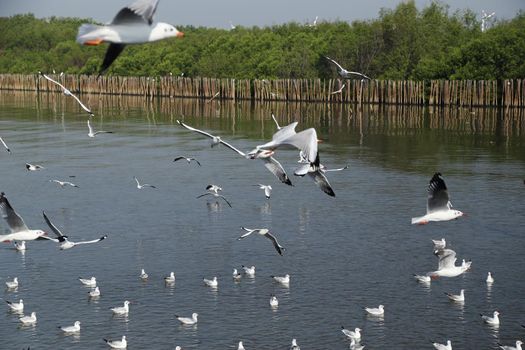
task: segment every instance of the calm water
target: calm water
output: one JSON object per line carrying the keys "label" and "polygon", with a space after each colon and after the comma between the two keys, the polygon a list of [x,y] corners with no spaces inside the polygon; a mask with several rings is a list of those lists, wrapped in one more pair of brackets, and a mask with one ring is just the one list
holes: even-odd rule
{"label": "calm water", "polygon": [[[17,253],[9,243],[0,245],[0,283],[17,275],[21,284],[17,291],[0,291],[4,300],[24,300],[26,314],[36,310],[38,322],[34,327],[19,327],[18,317],[5,309],[0,312],[1,349],[86,349],[107,348],[101,338],[127,336],[130,349],[172,349],[179,344],[185,349],[235,349],[241,339],[247,349],[287,349],[295,337],[302,349],[347,349],[349,344],[339,329],[361,327],[366,349],[432,349],[430,342],[451,340],[455,349],[497,349],[497,341],[508,345],[525,336],[524,278],[525,143],[523,115],[502,116],[495,111],[456,110],[440,112],[417,109],[360,109],[347,106],[293,105],[199,104],[194,101],[165,100],[150,105],[139,99],[85,97],[97,115],[93,119],[94,128],[116,131],[112,134],[87,138],[86,118],[70,100],[57,95],[9,94],[2,92],[0,96],[0,134],[12,148],[12,156],[0,149],[0,188],[30,227],[48,230],[41,215],[42,209],[73,240],[93,239],[108,233],[107,241],[60,252],[54,243],[46,241],[29,242],[26,254]],[[298,119],[300,130],[314,126],[323,142],[320,146],[321,161],[329,167],[350,166],[347,171],[327,174],[338,197],[332,199],[320,191],[309,178],[293,178],[294,188],[279,183],[258,161],[246,161],[224,147],[210,149],[209,141],[176,125],[176,118],[219,135],[244,151],[270,138],[275,129],[269,111],[275,110],[282,125]],[[454,205],[469,215],[458,221],[411,227],[409,218],[424,214],[428,181],[436,170],[443,173]],[[461,277],[437,280],[428,288],[413,281],[412,274],[433,271],[437,266],[430,240],[445,237],[460,259],[473,259],[472,270]],[[241,226],[270,228],[287,250],[281,258],[266,239],[257,236],[236,242]],[[210,182],[221,186],[234,208],[213,200],[195,199]],[[91,302],[77,276],[96,276],[103,296]],[[231,271],[244,265],[256,265],[256,278],[232,282]],[[490,313],[497,308],[501,313],[501,326],[495,330],[482,324],[478,313]],[[297,151],[280,151],[278,157],[290,174],[297,163]],[[385,319],[368,318],[361,307],[385,304]],[[56,326],[71,325],[77,319],[83,323],[79,336],[64,336]],[[121,305],[125,299],[132,301],[128,318],[113,317],[109,308]],[[442,292],[456,293],[464,287],[467,300],[463,306],[451,304]],[[198,311],[199,323],[192,327],[181,327],[173,315],[187,316]],[[201,161],[202,167],[171,161],[177,155],[192,155]],[[273,283],[270,276],[288,274],[292,275],[289,289]],[[69,178],[81,188],[61,188],[47,180]],[[218,291],[203,286],[202,277],[219,276]],[[135,186],[133,175],[159,188],[139,191]],[[274,189],[271,200],[266,200],[257,183],[271,184]],[[178,279],[174,287],[164,286],[163,277],[174,270]],[[39,172],[26,172],[25,162],[40,164],[47,168]],[[269,296],[275,293],[281,303],[275,312],[269,308]],[[485,282],[487,270],[493,272],[496,282],[489,290]],[[137,278],[142,267],[151,275],[145,283]]]}

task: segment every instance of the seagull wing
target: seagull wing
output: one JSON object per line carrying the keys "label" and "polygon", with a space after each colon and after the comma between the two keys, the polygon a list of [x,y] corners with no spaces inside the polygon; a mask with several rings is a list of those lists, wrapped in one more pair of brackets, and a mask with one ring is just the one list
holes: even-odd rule
{"label": "seagull wing", "polygon": [[278,253],[278,254],[282,256],[285,249],[285,248],[280,245],[275,237],[269,232],[264,235],[264,236],[272,241],[274,247]]}
{"label": "seagull wing", "polygon": [[65,93],[67,91],[69,94],[70,92],[70,91],[62,85],[62,84],[46,75],[40,72],[40,73],[44,78],[61,87]]}
{"label": "seagull wing", "polygon": [[236,239],[239,240],[240,240],[250,235],[254,232],[258,230],[256,229],[250,229],[243,227],[240,228],[248,232],[242,235],[238,238]]}
{"label": "seagull wing", "polygon": [[150,26],[153,21],[153,16],[156,10],[159,0],[138,0],[130,5],[121,9],[118,13],[113,20],[111,24],[121,24],[140,23],[147,22]]}
{"label": "seagull wing", "polygon": [[193,158],[191,158],[190,161],[192,160],[196,162],[200,167],[201,165],[201,164],[197,159]]}
{"label": "seagull wing", "polygon": [[340,71],[343,71],[344,69],[341,65],[334,60],[330,58],[327,56],[324,57],[327,59],[334,64],[335,64]]}
{"label": "seagull wing", "polygon": [[107,50],[102,64],[99,70],[99,76],[103,74],[111,65],[125,48],[125,44],[117,44],[113,43],[109,45]]}
{"label": "seagull wing", "polygon": [[186,157],[182,156],[178,156],[180,157],[177,157],[172,161],[175,162],[182,159],[186,159]]}
{"label": "seagull wing", "polygon": [[294,122],[284,127],[280,127],[278,131],[272,136],[272,141],[276,141],[285,139],[291,136],[296,134],[295,129],[298,124],[298,122]]}
{"label": "seagull wing", "polygon": [[10,153],[11,152],[10,149],[2,138],[3,137],[0,137],[0,141],[3,145],[4,147],[7,151],[8,152]]}
{"label": "seagull wing", "polygon": [[282,182],[288,185],[292,186],[291,180],[290,180],[281,164],[274,158],[272,157],[268,157],[264,158],[259,158],[264,162],[264,166]]}
{"label": "seagull wing", "polygon": [[224,145],[234,151],[240,155],[244,157],[246,157],[246,154],[243,152],[234,147],[228,143],[222,140],[220,140],[220,143]]}
{"label": "seagull wing", "polygon": [[322,173],[318,167],[316,167],[316,169],[317,170],[308,172],[308,174],[314,181],[319,187],[321,190],[330,196],[335,197],[335,194],[328,180],[324,174]]}
{"label": "seagull wing", "polygon": [[80,101],[80,100],[77,96],[70,92],[70,96],[71,96],[78,102],[82,109],[83,109],[88,113],[91,115],[93,115],[92,111]]}
{"label": "seagull wing", "polygon": [[445,210],[449,208],[449,197],[446,185],[440,173],[435,173],[430,181],[428,189],[427,209],[427,213],[431,213],[436,211]]}
{"label": "seagull wing", "polygon": [[92,134],[93,134],[93,129],[90,123],[89,118],[87,122],[89,133]]}
{"label": "seagull wing", "polygon": [[347,71],[347,74],[356,75],[361,77],[365,79],[371,80],[371,78],[362,73],[358,72],[351,71]]}
{"label": "seagull wing", "polygon": [[6,197],[4,191],[0,195],[0,208],[3,217],[6,221],[12,233],[15,233],[21,231],[28,230],[28,228],[21,217],[17,214],[10,204]]}
{"label": "seagull wing", "polygon": [[87,241],[75,242],[75,245],[86,244],[96,243],[101,241],[107,238],[107,235],[102,236],[101,238],[93,240]]}
{"label": "seagull wing", "polygon": [[65,238],[61,231],[52,223],[46,215],[44,211],[43,212],[43,216],[47,224],[50,228],[56,235],[59,238],[60,242],[62,238],[62,240]]}
{"label": "seagull wing", "polygon": [[324,172],[333,172],[340,171],[344,170],[348,168],[348,165],[345,166],[341,168],[329,169],[324,168],[326,169],[323,169]]}
{"label": "seagull wing", "polygon": [[456,260],[456,252],[450,249],[440,249],[436,251],[435,255],[438,256],[439,260],[438,265],[438,270],[440,270],[444,268],[447,268],[454,267]]}
{"label": "seagull wing", "polygon": [[282,129],[281,128],[276,119],[272,111],[271,116],[272,118],[275,123],[278,130]]}
{"label": "seagull wing", "polygon": [[232,206],[231,204],[224,196],[220,195],[216,195],[216,196],[222,198],[231,208]]}

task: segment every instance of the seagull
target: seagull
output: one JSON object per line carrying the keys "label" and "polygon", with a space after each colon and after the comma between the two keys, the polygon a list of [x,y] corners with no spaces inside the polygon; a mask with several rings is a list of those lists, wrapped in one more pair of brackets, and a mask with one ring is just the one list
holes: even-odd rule
{"label": "seagull", "polygon": [[19,284],[18,282],[18,278],[16,277],[14,277],[12,281],[6,281],[5,283],[7,288],[9,289],[13,289],[17,288]]}
{"label": "seagull", "polygon": [[482,315],[484,314],[480,314],[480,315],[482,318],[483,322],[484,322],[487,324],[494,326],[499,326],[500,322],[499,317],[498,318],[499,314],[498,310],[493,312],[493,317]]}
{"label": "seagull", "polygon": [[155,188],[156,190],[156,186],[148,184],[140,184],[139,180],[135,177],[133,177],[137,184],[137,189],[142,189],[146,187]]}
{"label": "seagull", "polygon": [[147,280],[149,276],[148,275],[143,268],[142,270],[141,268],[140,278],[143,280]]}
{"label": "seagull", "polygon": [[222,191],[222,188],[216,185],[210,184],[206,187],[207,192],[196,197],[197,199],[207,195],[211,195],[217,198],[221,198],[231,207],[232,207],[230,202],[223,196],[218,193],[220,191]]}
{"label": "seagull", "polygon": [[413,274],[414,278],[420,283],[427,284],[431,283],[431,277],[429,276],[425,276]]}
{"label": "seagull", "polygon": [[463,302],[465,301],[464,290],[465,289],[461,289],[459,295],[455,295],[450,293],[445,292],[445,293],[451,301],[456,302]]}
{"label": "seagull", "polygon": [[7,144],[5,142],[2,137],[0,137],[0,141],[8,153],[11,153],[11,151]]}
{"label": "seagull", "polygon": [[91,278],[87,279],[86,279],[79,277],[79,280],[83,285],[94,288],[95,286],[96,288],[96,279],[93,275]]}
{"label": "seagull", "polygon": [[103,339],[106,343],[109,346],[114,349],[126,349],[127,347],[127,345],[126,336],[122,336],[122,339],[120,340],[113,340]]}
{"label": "seagull", "polygon": [[309,22],[307,25],[309,27],[316,27],[317,25],[318,16],[316,16],[314,21],[310,24]]}
{"label": "seagull", "polygon": [[351,339],[350,345],[350,349],[355,350],[363,350],[365,346],[364,345],[360,345],[358,341],[357,343],[354,339]]}
{"label": "seagull", "polygon": [[456,252],[450,249],[437,249],[434,253],[439,259],[438,266],[438,270],[429,273],[426,275],[433,278],[444,277],[455,277],[460,275],[467,271],[468,267],[465,265],[455,266],[456,259]]}
{"label": "seagull", "polygon": [[492,272],[488,272],[486,280],[486,283],[490,285],[490,284],[494,283],[494,279],[491,273]]}
{"label": "seagull", "polygon": [[378,308],[364,308],[366,312],[370,315],[375,316],[383,316],[384,314],[384,306],[380,304]]}
{"label": "seagull", "polygon": [[235,281],[239,281],[242,277],[242,275],[237,271],[238,270],[234,268],[233,271],[232,276]]}
{"label": "seagull", "polygon": [[271,194],[272,189],[271,185],[258,184],[253,186],[258,186],[260,190],[261,189],[264,190],[265,195],[266,199],[269,199]]}
{"label": "seagull", "polygon": [[[231,22],[233,21],[229,21],[230,27],[231,30],[235,30],[236,28],[236,26]],[[241,343],[242,345],[242,342]]]}
{"label": "seagull", "polygon": [[11,311],[16,312],[23,312],[24,308],[24,304],[22,299],[20,299],[18,303],[16,303],[5,300]]}
{"label": "seagull", "polygon": [[243,265],[242,266],[244,273],[250,277],[254,277],[255,275],[255,266],[247,267]]}
{"label": "seagull", "polygon": [[330,169],[325,166],[322,164],[320,164],[319,167],[320,168],[319,170],[324,173],[329,172],[334,172],[346,170],[349,166],[347,165],[343,167],[339,168]]}
{"label": "seagull", "polygon": [[292,343],[290,347],[290,350],[300,350],[300,348],[297,344],[297,342],[295,338],[293,340],[292,338]]}
{"label": "seagull", "polygon": [[247,232],[241,236],[236,240],[240,240],[250,235],[255,232],[271,240],[275,248],[279,255],[283,255],[283,252],[287,249],[280,245],[275,237],[271,234],[269,230],[265,228],[261,229],[250,229],[243,227],[240,228]]}
{"label": "seagull", "polygon": [[244,345],[243,347],[243,342],[241,341],[239,341],[237,350],[245,350]]}
{"label": "seagull", "polygon": [[167,275],[164,279],[165,283],[171,283],[169,284],[175,283],[175,275],[173,271],[172,271],[168,277]]}
{"label": "seagull", "polygon": [[57,237],[56,239],[45,236],[43,238],[59,243],[59,249],[64,250],[70,249],[78,245],[87,244],[97,243],[107,238],[107,234],[99,238],[94,240],[86,241],[74,242],[69,240],[67,235],[65,235],[51,222],[43,211],[43,217],[50,229],[54,232]]}
{"label": "seagull", "polygon": [[119,307],[115,307],[111,308],[113,314],[118,315],[127,315],[129,312],[129,306],[130,302],[126,300],[125,302],[124,300],[124,305]]}
{"label": "seagull", "polygon": [[152,25],[153,21],[153,17],[159,1],[157,0],[138,0],[129,5],[121,9],[114,18],[110,24],[106,25],[82,24],[79,28],[76,41],[83,45],[98,45],[104,42],[110,43],[99,71],[99,75],[103,74],[110,66],[123,50],[127,44],[137,44],[156,41],[172,37],[183,37],[184,33],[177,30],[174,26],[164,23],[159,23]]}
{"label": "seagull", "polygon": [[336,65],[338,72],[339,75],[343,78],[351,78],[352,76],[356,76],[361,78],[362,79],[366,79],[371,80],[371,78],[362,73],[351,71],[349,71],[344,68],[338,63],[334,60],[326,56],[324,57],[331,62]]}
{"label": "seagull", "polygon": [[440,350],[452,350],[451,340],[447,340],[447,344],[446,345],[434,342],[435,343],[432,343],[435,349]]}
{"label": "seagull", "polygon": [[214,94],[210,99],[205,102],[208,103],[212,101],[218,96],[219,96],[220,92],[220,91]]}
{"label": "seagull", "polygon": [[14,242],[15,249],[20,252],[24,252],[26,250],[26,246],[25,241],[21,241],[20,243],[18,242]]}
{"label": "seagull", "polygon": [[427,212],[425,216],[412,218],[411,224],[426,224],[432,221],[448,221],[464,215],[461,211],[452,209],[452,205],[449,199],[446,185],[442,177],[441,173],[435,173],[430,181],[428,189]]}
{"label": "seagull", "polygon": [[16,240],[17,241],[24,241],[34,240],[47,234],[41,230],[30,230],[23,221],[22,217],[18,215],[10,204],[4,192],[0,192],[0,211],[3,217],[6,221],[10,229],[10,234],[0,235],[0,242]]}
{"label": "seagull", "polygon": [[78,188],[79,186],[71,182],[67,181],[62,181],[55,179],[51,180],[49,180],[49,182],[53,182],[58,184],[59,185],[63,188],[67,185],[68,186],[74,187]]}
{"label": "seagull", "polygon": [[81,102],[79,98],[75,95],[68,89],[60,83],[58,81],[54,80],[45,74],[44,75],[41,71],[39,74],[49,81],[57,85],[61,88],[64,95],[73,97],[81,107],[82,109],[88,113],[90,117],[95,115],[94,114],[90,109]]}
{"label": "seagull", "polygon": [[217,288],[218,286],[218,282],[217,277],[212,277],[214,278],[210,280],[210,279],[203,278],[203,283],[209,287],[213,288]]}
{"label": "seagull", "polygon": [[446,246],[446,242],[444,238],[441,238],[441,240],[432,240],[432,241],[434,245],[434,249],[444,249]]}
{"label": "seagull", "polygon": [[193,313],[191,317],[192,318],[182,317],[175,315],[175,316],[182,324],[187,325],[193,325],[197,323],[198,319],[198,313]]}
{"label": "seagull", "polygon": [[353,340],[357,342],[359,342],[361,339],[361,329],[356,327],[354,331],[351,331],[347,329],[346,330],[344,326],[341,326],[341,330],[344,335]]}
{"label": "seagull", "polygon": [[36,171],[40,170],[45,169],[43,166],[39,165],[35,165],[28,163],[25,164],[27,170],[30,171]]}
{"label": "seagull", "polygon": [[80,326],[81,322],[79,321],[75,321],[73,326],[59,326],[58,328],[62,330],[65,333],[73,333],[80,332]]}
{"label": "seagull", "polygon": [[464,259],[462,259],[462,264],[461,266],[467,270],[469,270],[471,266],[472,262],[471,260],[467,261]]}
{"label": "seagull", "polygon": [[290,281],[290,276],[291,275],[287,274],[284,276],[271,276],[274,281],[281,284],[285,285],[289,285]]}
{"label": "seagull", "polygon": [[342,94],[343,89],[345,88],[346,84],[343,84],[338,90],[331,92],[332,95],[337,94]]}
{"label": "seagull", "polygon": [[281,164],[274,158],[272,156],[273,152],[261,152],[257,154],[247,154],[239,150],[228,143],[222,140],[219,136],[215,136],[208,133],[204,131],[191,127],[184,123],[177,120],[178,123],[183,127],[189,130],[211,138],[211,147],[214,147],[215,145],[222,144],[228,148],[232,150],[241,156],[245,158],[254,159],[261,159],[264,163],[265,167],[275,176],[282,182],[288,185],[292,185],[290,180]]}
{"label": "seagull", "polygon": [[89,118],[87,122],[89,133],[88,131],[88,135],[90,138],[94,138],[97,134],[106,133],[114,133],[111,131],[98,131],[94,132],[92,127],[90,123],[90,122]]}
{"label": "seagull", "polygon": [[188,164],[192,161],[196,162],[199,166],[201,166],[200,162],[196,159],[192,157],[177,156],[173,161],[174,162],[179,161],[177,160],[182,160],[182,159],[186,160]]}
{"label": "seagull", "polygon": [[96,286],[95,289],[94,289],[89,292],[89,296],[93,298],[99,297],[101,294],[98,286]]}
{"label": "seagull", "polygon": [[272,294],[270,299],[269,303],[272,308],[274,308],[278,307],[279,302],[278,301],[277,297],[276,296]]}
{"label": "seagull", "polygon": [[36,312],[33,312],[29,315],[31,316],[24,316],[19,319],[22,324],[25,325],[30,325],[36,323],[37,319],[36,316]]}
{"label": "seagull", "polygon": [[521,345],[524,343],[520,340],[517,340],[516,342],[516,346],[505,346],[501,344],[498,341],[499,348],[505,350],[522,350],[522,349]]}

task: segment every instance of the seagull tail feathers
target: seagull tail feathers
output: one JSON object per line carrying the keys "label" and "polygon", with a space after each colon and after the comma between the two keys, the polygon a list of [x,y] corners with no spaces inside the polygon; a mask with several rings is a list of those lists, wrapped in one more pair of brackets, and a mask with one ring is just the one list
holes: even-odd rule
{"label": "seagull tail feathers", "polygon": [[79,27],[76,39],[77,43],[84,45],[98,45],[101,41],[98,37],[94,32],[98,29],[102,27],[101,26],[88,23],[84,23]]}

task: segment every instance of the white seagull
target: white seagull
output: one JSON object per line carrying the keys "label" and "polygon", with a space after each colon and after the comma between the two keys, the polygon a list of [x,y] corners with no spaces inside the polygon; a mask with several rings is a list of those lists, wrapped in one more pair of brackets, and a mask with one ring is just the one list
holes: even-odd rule
{"label": "white seagull", "polygon": [[95,298],[100,296],[101,295],[100,290],[98,286],[95,287],[95,288],[88,293],[90,297]]}
{"label": "white seagull", "polygon": [[359,342],[361,339],[361,329],[359,328],[355,328],[355,330],[353,331],[347,329],[346,330],[344,326],[341,326],[341,330],[344,335],[353,340],[357,342]]}
{"label": "white seagull", "polygon": [[46,222],[50,229],[54,232],[57,237],[56,239],[45,236],[43,238],[59,243],[59,248],[62,250],[67,250],[79,245],[97,243],[107,238],[107,234],[99,238],[94,240],[86,241],[74,242],[69,240],[67,235],[65,235],[51,222],[43,211],[43,216]]}
{"label": "white seagull", "polygon": [[45,74],[41,72],[39,72],[41,76],[42,76],[49,81],[57,85],[61,88],[64,95],[73,97],[81,107],[83,110],[87,112],[90,116],[94,116],[94,115],[90,109],[81,102],[79,98],[75,95],[68,89],[60,83],[58,81],[54,80]]}
{"label": "white seagull", "polygon": [[183,317],[176,315],[175,316],[182,324],[187,325],[193,325],[197,323],[198,321],[198,313],[192,313],[192,314],[191,318],[185,317]]}
{"label": "white seagull", "polygon": [[490,284],[494,283],[494,279],[491,273],[492,272],[488,272],[486,280],[486,283],[490,285]]}
{"label": "white seagull", "polygon": [[297,343],[297,341],[294,337],[292,340],[292,343],[290,347],[290,350],[300,350],[300,348]]}
{"label": "white seagull", "polygon": [[25,164],[27,170],[30,171],[38,171],[46,168],[42,167],[44,166],[39,165],[35,165],[28,163]]}
{"label": "white seagull", "polygon": [[428,189],[427,212],[425,216],[412,218],[411,223],[414,224],[426,224],[432,221],[448,221],[464,215],[461,211],[453,209],[448,194],[446,185],[442,177],[441,173],[435,173],[430,181]]}
{"label": "white seagull", "polygon": [[289,285],[290,281],[290,276],[291,275],[287,274],[284,276],[271,276],[274,281],[281,284],[285,285]]}
{"label": "white seagull", "polygon": [[172,161],[175,162],[183,159],[187,161],[188,164],[192,162],[190,161],[193,161],[199,165],[200,166],[201,166],[200,162],[196,159],[192,157],[178,156]]}
{"label": "white seagull", "polygon": [[222,191],[222,188],[216,185],[210,184],[206,187],[207,192],[196,197],[197,199],[202,197],[204,196],[211,195],[217,198],[221,198],[231,207],[232,207],[231,203],[222,195],[219,194],[218,191]]}
{"label": "white seagull", "polygon": [[6,143],[3,139],[4,138],[0,137],[0,141],[8,153],[11,153],[11,151],[7,144]]}
{"label": "white seagull", "polygon": [[441,344],[436,342],[432,343],[435,349],[440,350],[452,350],[451,340],[447,340],[447,344]]}
{"label": "white seagull", "polygon": [[146,187],[155,188],[156,190],[156,186],[152,185],[145,183],[147,184],[140,184],[139,180],[134,176],[135,177],[133,177],[136,182],[137,186],[137,189],[142,189]]}
{"label": "white seagull", "polygon": [[266,199],[269,199],[271,194],[272,189],[271,185],[257,184],[259,185],[254,185],[256,186],[260,187],[258,188],[264,190],[265,195]]}
{"label": "white seagull", "polygon": [[442,240],[432,240],[432,241],[434,245],[434,249],[444,249],[446,246],[446,240],[443,238],[440,239]]}
{"label": "white seagull", "polygon": [[277,239],[271,234],[269,230],[265,228],[259,229],[251,229],[243,227],[240,228],[247,232],[241,236],[236,240],[240,240],[250,235],[255,232],[256,233],[267,238],[272,241],[274,247],[278,253],[279,255],[283,255],[283,253],[286,249],[278,243]]}
{"label": "white seagull", "polygon": [[430,284],[431,282],[431,277],[426,275],[419,275],[413,274],[414,278],[420,283],[426,284]]}
{"label": "white seagull", "polygon": [[239,281],[242,277],[242,275],[237,271],[238,270],[234,268],[233,271],[232,276],[235,281]]}
{"label": "white seagull", "polygon": [[19,319],[22,324],[25,325],[30,325],[36,323],[37,319],[36,316],[36,312],[33,312],[29,315],[31,316],[24,316]]}
{"label": "white seagull", "polygon": [[0,212],[2,216],[6,221],[10,229],[10,234],[0,235],[0,242],[9,241],[25,241],[34,240],[47,234],[41,230],[30,230],[23,221],[22,217],[17,214],[10,204],[4,192],[0,192]]}
{"label": "white seagull", "polygon": [[173,271],[172,271],[168,277],[167,275],[164,279],[165,283],[166,283],[170,284],[175,283],[175,275]]}
{"label": "white seagull", "polygon": [[499,326],[500,322],[499,317],[499,313],[498,311],[494,311],[493,313],[493,317],[488,316],[481,314],[480,315],[484,323],[494,326]]}
{"label": "white seagull", "polygon": [[248,267],[243,265],[242,266],[244,273],[250,277],[254,277],[255,275],[255,266]]}
{"label": "white seagull", "polygon": [[49,182],[53,182],[58,184],[59,185],[63,188],[67,185],[68,186],[74,187],[78,188],[79,186],[71,182],[67,181],[62,181],[55,179],[51,179],[53,180],[49,180]]}
{"label": "white seagull", "polygon": [[141,268],[140,278],[143,280],[147,280],[149,276],[148,275],[143,268],[142,270]]}
{"label": "white seagull", "polygon": [[104,131],[100,130],[95,132],[94,131],[90,123],[90,122],[89,118],[87,121],[88,131],[88,135],[90,138],[94,138],[97,134],[106,133],[113,133],[113,131]]}
{"label": "white seagull", "polygon": [[329,57],[325,56],[326,60],[327,59],[334,64],[335,64],[338,71],[338,74],[343,78],[352,78],[352,76],[356,76],[361,78],[362,79],[366,79],[371,80],[371,78],[362,73],[359,72],[349,71],[344,68],[338,63],[334,60]]}
{"label": "white seagull", "polygon": [[7,288],[9,289],[13,289],[17,288],[19,284],[18,279],[17,277],[14,277],[12,281],[6,281],[5,283]]}
{"label": "white seagull", "polygon": [[379,305],[378,308],[370,308],[366,307],[364,308],[366,312],[370,315],[375,316],[384,316],[384,307],[383,305]]}
{"label": "white seagull", "polygon": [[157,7],[159,0],[138,0],[129,5],[121,9],[114,18],[110,24],[106,25],[82,24],[79,28],[76,40],[79,43],[85,45],[98,45],[104,42],[110,43],[105,55],[102,65],[99,71],[99,75],[105,72],[123,50],[127,44],[137,44],[156,41],[172,37],[184,37],[183,33],[178,31],[174,26],[164,23],[158,23],[153,26],[153,17]]}
{"label": "white seagull", "polygon": [[120,340],[113,340],[103,339],[106,343],[109,346],[114,349],[126,349],[127,347],[127,343],[126,336],[122,336],[122,339]]}
{"label": "white seagull", "polygon": [[93,275],[91,278],[87,279],[86,279],[79,277],[79,281],[84,285],[88,287],[90,287],[95,288],[97,284],[96,279]]}
{"label": "white seagull", "polygon": [[203,281],[206,286],[213,288],[217,288],[218,286],[218,282],[217,277],[212,277],[214,278],[210,280],[210,279],[203,278]]}
{"label": "white seagull", "polygon": [[345,88],[346,84],[344,83],[338,90],[331,92],[332,95],[337,94],[342,94],[343,89]]}
{"label": "white seagull", "polygon": [[243,342],[241,341],[239,341],[237,350],[245,350],[244,345],[243,347]]}
{"label": "white seagull", "polygon": [[451,301],[456,302],[460,302],[460,303],[465,301],[464,290],[465,289],[461,289],[460,292],[461,293],[457,295],[445,292],[445,293],[450,300]]}
{"label": "white seagull", "polygon": [[130,302],[126,300],[125,302],[124,300],[124,304],[123,306],[115,307],[111,308],[113,314],[118,315],[127,315],[129,312],[129,308]]}
{"label": "white seagull", "polygon": [[80,326],[81,322],[79,321],[75,321],[73,326],[59,326],[58,328],[62,330],[65,333],[75,333],[80,332]]}
{"label": "white seagull", "polygon": [[427,275],[433,278],[444,277],[455,277],[460,275],[467,271],[468,269],[467,265],[456,266],[455,263],[457,259],[456,256],[456,252],[450,249],[437,249],[434,253],[439,259],[438,266],[438,270],[431,272],[427,273]]}
{"label": "white seagull", "polygon": [[278,301],[277,297],[276,296],[272,294],[270,298],[270,299],[269,303],[272,308],[274,308],[278,307],[279,302]]}
{"label": "white seagull", "polygon": [[22,299],[20,299],[18,303],[16,303],[5,300],[11,311],[16,312],[23,312],[24,308],[24,304]]}
{"label": "white seagull", "polygon": [[521,340],[517,340],[515,344],[517,345],[515,346],[505,346],[501,344],[498,341],[499,348],[505,350],[522,350],[522,348],[523,342]]}
{"label": "white seagull", "polygon": [[22,242],[14,242],[15,249],[20,252],[25,252],[26,248],[26,246],[25,241],[20,241]]}

